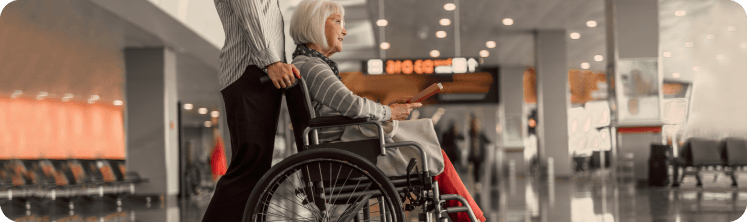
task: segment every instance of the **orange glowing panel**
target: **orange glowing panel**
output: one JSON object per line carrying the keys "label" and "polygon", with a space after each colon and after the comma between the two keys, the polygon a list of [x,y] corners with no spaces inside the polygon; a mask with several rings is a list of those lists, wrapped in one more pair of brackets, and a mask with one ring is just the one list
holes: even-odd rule
{"label": "orange glowing panel", "polygon": [[57,100],[38,100],[22,98],[13,99],[0,97],[0,150],[0,159],[37,159],[41,158],[58,159],[93,159],[97,158],[120,159],[125,159],[123,119],[122,118],[122,107],[100,104],[89,104],[82,102],[61,102]]}

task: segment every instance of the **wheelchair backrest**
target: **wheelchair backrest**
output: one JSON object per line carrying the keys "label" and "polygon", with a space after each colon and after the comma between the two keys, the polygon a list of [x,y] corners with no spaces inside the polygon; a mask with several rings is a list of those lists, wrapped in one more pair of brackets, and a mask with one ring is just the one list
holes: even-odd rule
{"label": "wheelchair backrest", "polygon": [[303,131],[309,126],[309,122],[311,119],[316,117],[311,101],[306,83],[304,79],[300,78],[295,86],[293,86],[285,90],[286,102],[291,121],[294,136],[298,152],[302,151],[304,146],[303,141]]}

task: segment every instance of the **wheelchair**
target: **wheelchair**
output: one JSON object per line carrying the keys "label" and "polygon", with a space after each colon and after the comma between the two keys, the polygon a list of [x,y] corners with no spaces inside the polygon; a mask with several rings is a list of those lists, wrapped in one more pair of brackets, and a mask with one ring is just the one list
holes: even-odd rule
{"label": "wheelchair", "polygon": [[[405,222],[405,211],[412,211],[418,205],[424,210],[419,215],[419,221],[449,221],[447,213],[467,212],[472,222],[478,221],[465,198],[454,194],[439,194],[438,185],[428,171],[428,163],[424,161],[418,165],[416,158],[410,159],[404,176],[388,177],[376,165],[377,157],[386,155],[386,148],[403,147],[414,147],[420,152],[421,160],[428,160],[422,146],[415,142],[404,142],[386,143],[382,123],[365,118],[354,119],[342,116],[316,117],[305,81],[299,78],[296,84],[286,89],[286,99],[297,145],[298,152],[273,166],[258,182],[252,192],[245,207],[243,221],[259,222],[264,221],[357,222],[362,221]],[[332,127],[339,127],[372,124],[378,128],[378,138],[359,141],[320,143],[317,130]],[[445,208],[441,206],[448,200],[460,201],[463,206]],[[403,201],[408,199],[409,203],[404,205]]]}

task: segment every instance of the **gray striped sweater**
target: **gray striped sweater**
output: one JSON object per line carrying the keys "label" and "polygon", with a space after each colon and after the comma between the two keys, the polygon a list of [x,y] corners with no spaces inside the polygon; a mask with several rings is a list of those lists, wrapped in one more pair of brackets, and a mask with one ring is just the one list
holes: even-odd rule
{"label": "gray striped sweater", "polygon": [[270,64],[280,61],[285,62],[284,53],[284,45],[283,20],[277,0],[213,0],[225,33],[225,41],[220,53],[219,82],[222,90],[240,78],[247,66],[254,65],[263,68]]}
{"label": "gray striped sweater", "polygon": [[[300,55],[293,59],[293,63],[300,71],[301,77],[305,79],[314,108],[317,116],[334,116],[341,115],[352,118],[368,118],[372,120],[387,121],[391,119],[391,110],[389,107],[359,96],[354,94],[337,78],[329,66],[320,58],[310,57]],[[320,141],[337,141],[342,135],[343,127],[327,128],[319,132]]]}

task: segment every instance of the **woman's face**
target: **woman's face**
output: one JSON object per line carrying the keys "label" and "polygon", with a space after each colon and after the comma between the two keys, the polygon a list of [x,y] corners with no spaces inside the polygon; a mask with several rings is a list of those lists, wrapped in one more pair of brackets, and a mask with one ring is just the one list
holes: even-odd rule
{"label": "woman's face", "polygon": [[335,53],[342,51],[342,42],[344,38],[347,34],[346,30],[344,28],[344,21],[343,17],[339,14],[335,14],[328,17],[325,23],[325,36],[329,47],[327,55],[328,57]]}

